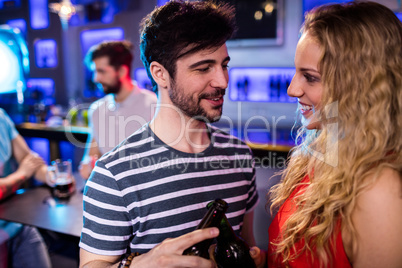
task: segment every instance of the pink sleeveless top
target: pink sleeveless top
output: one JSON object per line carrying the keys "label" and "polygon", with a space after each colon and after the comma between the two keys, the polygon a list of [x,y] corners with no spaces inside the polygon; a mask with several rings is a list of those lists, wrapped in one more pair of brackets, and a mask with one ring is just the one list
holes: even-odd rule
{"label": "pink sleeveless top", "polygon": [[[305,191],[307,184],[305,185],[301,185],[295,189],[293,193],[289,197],[280,208],[277,214],[273,220],[269,228],[269,241],[275,241],[279,238],[287,220],[290,216],[296,210],[292,203],[295,196]],[[341,220],[338,224],[335,246],[330,248],[332,256],[331,264],[330,262],[327,267],[342,268],[351,268],[352,266],[349,262],[343,246],[341,231]],[[317,257],[312,258],[311,254],[307,254],[307,251],[305,251],[289,263],[289,267],[298,268],[303,268],[307,267],[311,268],[320,267],[319,261]],[[269,243],[268,248],[268,267],[284,267],[285,265],[281,264],[281,257],[274,254],[275,250],[275,246]],[[305,242],[303,238],[302,240],[295,244],[296,250],[300,250],[303,246]],[[302,183],[308,183],[310,178],[306,175],[302,181]]]}

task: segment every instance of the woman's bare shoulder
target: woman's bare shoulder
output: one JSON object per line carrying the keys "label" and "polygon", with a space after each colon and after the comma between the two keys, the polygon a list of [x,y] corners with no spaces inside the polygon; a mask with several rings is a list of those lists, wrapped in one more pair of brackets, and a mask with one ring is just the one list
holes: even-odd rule
{"label": "woman's bare shoulder", "polygon": [[357,249],[353,250],[353,267],[402,267],[402,244],[400,240],[402,236],[402,180],[401,176],[397,171],[390,168],[383,168],[378,174],[374,174],[367,178],[367,182],[373,179],[374,183],[364,190],[357,196],[355,209],[352,214],[352,219],[356,229],[357,235]]}

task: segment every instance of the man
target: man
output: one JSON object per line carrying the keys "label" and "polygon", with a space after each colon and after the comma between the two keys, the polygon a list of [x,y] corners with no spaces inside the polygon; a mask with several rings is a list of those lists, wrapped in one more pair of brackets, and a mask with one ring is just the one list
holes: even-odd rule
{"label": "man", "polygon": [[92,104],[89,109],[89,113],[91,134],[89,135],[85,153],[79,169],[81,175],[85,180],[89,177],[96,159],[105,153],[109,151],[151,119],[153,116],[157,100],[156,95],[152,92],[140,89],[131,78],[131,66],[133,58],[132,51],[132,44],[127,41],[111,41],[109,42],[104,42],[92,48],[88,53],[85,60],[89,68],[93,69],[95,82],[102,86],[106,96]]}
{"label": "man", "polygon": [[[23,138],[16,130],[14,124],[2,108],[0,111],[0,201],[11,195],[33,176],[46,184],[47,164],[35,153],[31,151]],[[51,267],[50,260],[47,249],[42,237],[35,228],[17,223],[0,220],[0,267]],[[19,168],[13,169],[15,161]]]}
{"label": "man", "polygon": [[[99,160],[86,186],[84,200],[84,224],[80,244],[80,265],[87,267],[111,266],[117,264],[128,249],[142,254],[133,260],[133,266],[146,267],[184,266],[189,267],[210,267],[212,263],[199,257],[180,255],[192,242],[216,236],[217,230],[205,230],[191,233],[205,214],[207,203],[220,197],[230,204],[226,215],[235,231],[251,245],[255,245],[253,233],[253,210],[258,200],[255,183],[255,173],[250,149],[241,141],[220,131],[208,123],[218,121],[222,113],[223,98],[228,82],[228,66],[229,58],[225,43],[234,32],[234,9],[228,6],[216,5],[210,2],[196,2],[171,1],[165,5],[154,10],[143,21],[141,35],[141,57],[154,88],[158,90],[158,107],[154,119]],[[172,240],[164,240],[169,237],[179,237]]]}

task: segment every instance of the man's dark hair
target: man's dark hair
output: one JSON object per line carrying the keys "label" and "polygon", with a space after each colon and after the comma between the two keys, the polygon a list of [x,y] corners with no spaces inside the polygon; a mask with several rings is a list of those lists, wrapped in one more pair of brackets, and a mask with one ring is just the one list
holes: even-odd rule
{"label": "man's dark hair", "polygon": [[150,66],[151,62],[156,61],[165,67],[173,79],[175,79],[176,63],[180,57],[206,49],[218,48],[222,45],[234,34],[235,28],[235,11],[233,7],[227,4],[216,4],[211,1],[205,1],[187,2],[179,0],[169,2],[163,6],[155,9],[142,20],[140,34],[140,45],[141,59],[152,82],[153,88],[156,93],[157,85],[153,79],[150,72]]}
{"label": "man's dark hair", "polygon": [[129,69],[129,74],[131,74],[131,66],[133,58],[132,50],[133,46],[131,42],[127,41],[106,41],[92,47],[90,49],[85,57],[85,63],[88,68],[90,68],[91,64],[95,59],[103,57],[107,57],[110,65],[114,67],[115,70],[124,65],[126,65]]}

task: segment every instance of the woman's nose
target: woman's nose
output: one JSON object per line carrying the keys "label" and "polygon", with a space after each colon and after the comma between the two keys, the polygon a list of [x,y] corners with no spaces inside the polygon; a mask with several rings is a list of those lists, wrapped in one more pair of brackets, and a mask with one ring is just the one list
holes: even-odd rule
{"label": "woman's nose", "polygon": [[304,93],[301,86],[297,81],[296,74],[293,77],[291,82],[287,90],[287,94],[291,97],[295,97],[297,98],[301,97]]}

